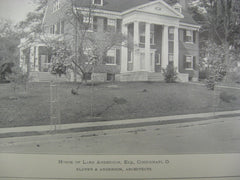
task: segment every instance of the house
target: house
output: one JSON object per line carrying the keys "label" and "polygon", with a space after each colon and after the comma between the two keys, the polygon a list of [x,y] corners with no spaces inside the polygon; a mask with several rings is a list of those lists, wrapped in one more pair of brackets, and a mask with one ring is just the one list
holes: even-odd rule
{"label": "house", "polygon": [[[90,17],[87,16],[83,18],[83,22],[86,21],[92,22],[89,27],[89,31],[103,31],[107,28],[112,28],[115,32],[120,32],[127,36],[129,41],[134,42],[128,46],[114,47],[107,52],[107,63],[98,66],[93,73],[89,71],[89,78],[93,78],[100,81],[116,80],[121,81],[159,81],[163,80],[162,69],[166,67],[171,61],[178,72],[178,80],[184,82],[189,81],[196,81],[198,77],[197,65],[199,61],[199,30],[200,26],[193,20],[187,9],[187,4],[184,0],[180,0],[174,4],[170,1],[158,0],[76,0],[75,7],[87,11],[90,4],[96,6]],[[21,57],[20,64],[23,69],[33,74],[38,74],[48,73],[51,63],[51,58],[44,45],[39,42],[35,42],[30,45],[26,45],[26,41],[22,41],[20,48]],[[66,35],[70,31],[74,32],[74,30],[64,18],[66,15],[66,6],[67,0],[49,0],[47,9],[44,17],[43,24],[44,34],[63,35],[63,38],[72,38]],[[73,73],[70,79],[73,80]]]}

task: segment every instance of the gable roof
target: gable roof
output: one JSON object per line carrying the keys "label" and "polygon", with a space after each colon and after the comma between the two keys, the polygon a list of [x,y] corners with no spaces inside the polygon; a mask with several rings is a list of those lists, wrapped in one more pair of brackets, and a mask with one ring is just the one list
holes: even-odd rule
{"label": "gable roof", "polygon": [[180,19],[180,22],[188,24],[199,25],[192,17],[190,13],[189,13],[185,10],[183,8],[182,13],[184,16],[184,18]]}
{"label": "gable roof", "polygon": [[[135,7],[141,5],[154,1],[156,0],[104,0],[103,6],[97,6],[97,9],[108,10],[108,11],[123,12],[127,10]],[[79,7],[89,7],[89,6],[92,2],[92,0],[75,0],[76,6]]]}
{"label": "gable roof", "polygon": [[[103,10],[118,12],[121,13],[128,10],[138,6],[146,4],[158,0],[104,0],[103,6],[98,6],[95,8]],[[198,25],[193,19],[191,15],[185,10],[183,8],[182,13],[184,16],[184,18],[180,19],[180,22],[189,24]],[[75,0],[76,6],[77,7],[88,7],[92,4],[92,0]],[[174,5],[165,0],[164,1],[171,6]]]}

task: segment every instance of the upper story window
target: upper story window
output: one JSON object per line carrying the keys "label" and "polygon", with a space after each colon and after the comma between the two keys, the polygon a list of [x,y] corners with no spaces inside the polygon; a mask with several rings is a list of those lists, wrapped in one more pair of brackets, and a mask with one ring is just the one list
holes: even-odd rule
{"label": "upper story window", "polygon": [[108,65],[114,64],[112,65],[116,64],[116,50],[114,49],[112,49],[107,52],[106,60],[106,64],[110,64]]}
{"label": "upper story window", "polygon": [[93,28],[93,17],[85,16],[83,16],[83,26],[85,30],[92,30]]}
{"label": "upper story window", "polygon": [[196,57],[194,56],[186,55],[185,57],[184,68],[187,70],[192,70],[196,69]]}
{"label": "upper story window", "polygon": [[185,32],[185,36],[184,39],[185,37],[185,42],[188,42],[193,43],[193,31],[191,30],[186,30]]}
{"label": "upper story window", "polygon": [[176,3],[173,7],[174,9],[180,13],[182,13],[182,5],[181,5],[178,3]]}
{"label": "upper story window", "polygon": [[50,34],[64,34],[64,21],[60,21],[55,24],[51,26],[50,27]]}
{"label": "upper story window", "polygon": [[92,4],[96,5],[103,6],[103,0],[92,0]]}
{"label": "upper story window", "polygon": [[[141,44],[145,44],[145,34],[146,28],[145,23],[139,23],[139,41]],[[154,45],[155,41],[154,43],[154,26],[152,23],[150,26],[150,44],[153,45]]]}
{"label": "upper story window", "polygon": [[114,19],[107,19],[107,24],[108,28],[107,26],[108,31],[115,32],[116,28],[116,20]]}
{"label": "upper story window", "polygon": [[53,3],[53,12],[54,12],[60,9],[60,4],[59,0],[54,0]]}

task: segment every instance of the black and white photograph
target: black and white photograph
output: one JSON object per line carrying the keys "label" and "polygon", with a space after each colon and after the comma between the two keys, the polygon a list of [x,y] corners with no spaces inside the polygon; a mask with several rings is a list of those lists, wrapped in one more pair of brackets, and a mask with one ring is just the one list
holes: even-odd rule
{"label": "black and white photograph", "polygon": [[[240,154],[240,0],[235,0],[0,0],[0,154],[87,155],[130,155],[134,156],[163,155],[173,156],[178,155]],[[129,160],[131,159],[106,161],[89,160],[77,161],[59,160],[57,164],[84,164],[91,165],[104,162],[110,166],[123,165],[137,165],[131,168],[119,169],[123,171],[150,171],[146,164],[153,166],[157,164],[166,165],[172,162],[167,158],[159,160]],[[240,174],[216,176],[211,178],[232,178],[236,180],[240,178]],[[100,171],[94,168],[76,168],[76,171]],[[201,179],[211,177],[202,175]],[[234,169],[237,162],[229,169]]]}

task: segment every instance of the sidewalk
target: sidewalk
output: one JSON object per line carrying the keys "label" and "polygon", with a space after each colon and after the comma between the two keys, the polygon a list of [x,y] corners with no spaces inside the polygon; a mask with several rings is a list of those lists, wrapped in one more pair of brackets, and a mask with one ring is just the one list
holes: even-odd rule
{"label": "sidewalk", "polygon": [[22,127],[4,128],[0,128],[0,137],[13,137],[20,136],[37,135],[41,135],[48,132],[53,132],[56,127],[57,132],[62,133],[72,131],[89,131],[109,129],[116,129],[130,127],[148,126],[153,125],[175,124],[179,123],[209,120],[218,118],[227,117],[235,117],[240,115],[240,109],[235,111],[229,111],[205,113],[194,114],[180,115],[169,116],[157,117],[138,119],[116,120],[112,121],[94,122],[83,123],[67,124],[58,125],[54,126],[55,125],[34,126]]}

